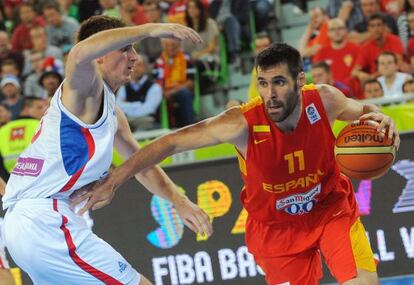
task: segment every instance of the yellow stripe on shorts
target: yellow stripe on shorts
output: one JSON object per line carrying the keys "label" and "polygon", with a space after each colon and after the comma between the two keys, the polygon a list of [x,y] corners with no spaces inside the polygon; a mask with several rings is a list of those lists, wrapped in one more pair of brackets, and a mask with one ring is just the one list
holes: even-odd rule
{"label": "yellow stripe on shorts", "polygon": [[374,255],[366,235],[365,229],[359,217],[352,226],[350,230],[350,237],[352,245],[352,248],[356,264],[358,269],[362,269],[371,272],[376,272],[376,264],[374,259]]}

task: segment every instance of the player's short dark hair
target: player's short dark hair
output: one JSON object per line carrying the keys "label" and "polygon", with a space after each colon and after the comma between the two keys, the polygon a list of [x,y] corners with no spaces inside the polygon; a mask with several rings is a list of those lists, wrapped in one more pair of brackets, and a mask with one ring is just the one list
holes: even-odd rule
{"label": "player's short dark hair", "polygon": [[81,41],[101,31],[118,28],[125,27],[126,25],[124,22],[118,19],[106,16],[100,15],[96,16],[93,16],[82,22],[82,23],[79,30],[78,37],[78,41]]}
{"label": "player's short dark hair", "polygon": [[255,61],[255,66],[256,70],[259,67],[264,70],[282,64],[286,64],[288,68],[289,72],[293,79],[297,79],[299,73],[303,71],[303,65],[301,57],[299,51],[291,46],[284,43],[273,43],[258,54]]}
{"label": "player's short dark hair", "polygon": [[317,68],[322,68],[325,72],[330,73],[331,71],[331,67],[330,69],[329,63],[328,65],[325,61],[322,61],[318,62],[314,64],[313,63],[311,67],[312,69]]}

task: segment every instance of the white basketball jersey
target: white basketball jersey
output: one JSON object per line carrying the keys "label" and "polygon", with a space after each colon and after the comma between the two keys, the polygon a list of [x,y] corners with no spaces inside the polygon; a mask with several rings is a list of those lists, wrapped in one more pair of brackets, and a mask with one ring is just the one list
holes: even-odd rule
{"label": "white basketball jersey", "polygon": [[6,209],[22,199],[45,198],[67,199],[70,194],[85,185],[106,176],[112,160],[114,136],[117,128],[117,123],[115,105],[115,96],[108,86],[104,84],[103,112],[101,118],[93,125],[85,124],[64,107],[61,100],[62,84],[52,99],[48,110],[42,119],[30,146],[20,155],[8,181],[5,195],[3,199],[3,208]]}

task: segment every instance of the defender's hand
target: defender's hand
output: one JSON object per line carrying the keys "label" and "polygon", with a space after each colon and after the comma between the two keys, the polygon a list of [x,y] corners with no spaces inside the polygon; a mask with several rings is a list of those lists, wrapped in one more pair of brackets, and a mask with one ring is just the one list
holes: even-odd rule
{"label": "defender's hand", "polygon": [[207,235],[208,237],[212,235],[213,231],[212,225],[209,218],[207,214],[195,204],[189,200],[186,196],[181,196],[175,201],[173,201],[174,206],[185,225],[193,231],[202,235],[202,236]]}
{"label": "defender's hand", "polygon": [[74,192],[70,197],[70,203],[73,208],[87,199],[87,203],[78,211],[77,215],[82,215],[90,209],[95,210],[103,207],[109,204],[112,200],[115,194],[115,186],[111,183],[109,175],[102,179],[89,184]]}
{"label": "defender's hand", "polygon": [[148,24],[149,31],[148,35],[151,37],[159,37],[174,38],[182,40],[186,39],[191,41],[197,44],[203,42],[200,36],[197,32],[190,28],[179,24],[165,23],[161,23],[159,24]]}

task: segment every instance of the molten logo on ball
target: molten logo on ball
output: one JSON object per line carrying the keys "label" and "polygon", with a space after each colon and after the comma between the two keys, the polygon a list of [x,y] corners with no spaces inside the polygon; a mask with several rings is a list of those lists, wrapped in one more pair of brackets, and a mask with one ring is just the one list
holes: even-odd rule
{"label": "molten logo on ball", "polygon": [[359,142],[361,143],[373,141],[374,142],[383,143],[384,141],[384,135],[379,135],[363,134],[359,134],[361,135],[356,135],[346,136],[344,140],[345,140],[345,143],[354,142]]}
{"label": "molten logo on ball", "polygon": [[389,139],[385,131],[377,131],[378,123],[374,121],[366,120],[368,121],[357,121],[348,125],[341,131],[336,140],[335,149],[335,157],[341,172],[355,179],[370,179],[377,178],[385,174],[393,163],[395,156],[395,148],[393,139]]}

